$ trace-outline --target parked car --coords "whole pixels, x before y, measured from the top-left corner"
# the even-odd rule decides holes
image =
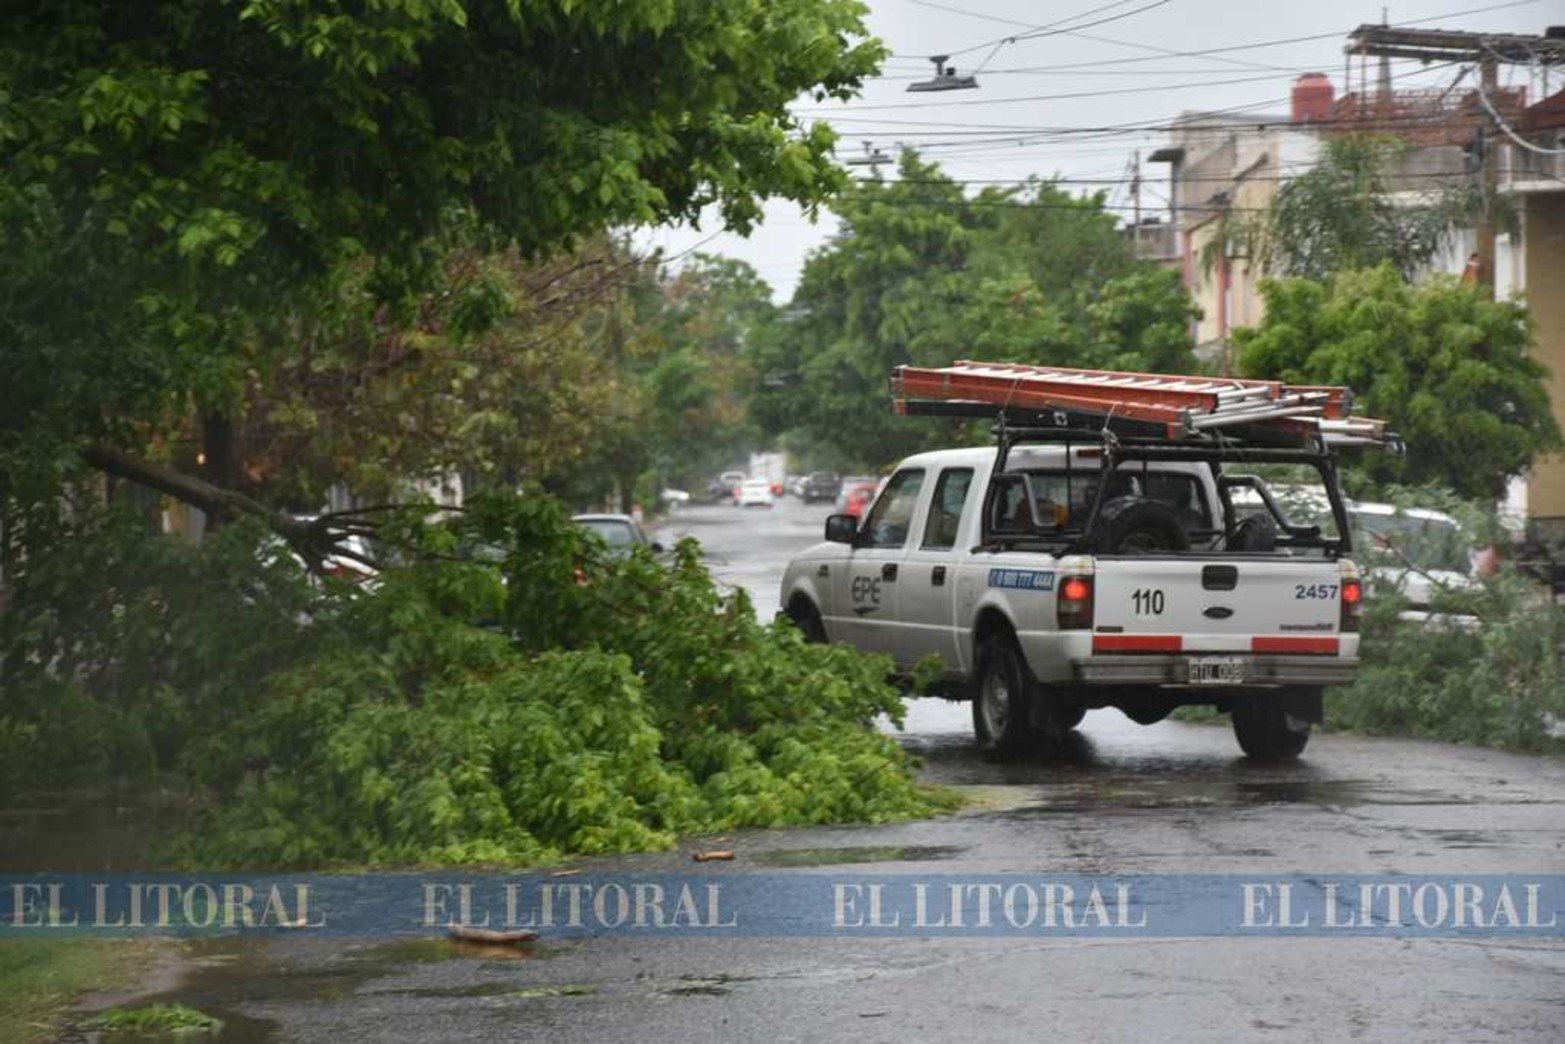
[[[855,518],[862,518],[869,505],[875,498],[879,483],[867,481],[844,486],[839,502],[840,506],[840,513],[853,516]]]
[[[874,476],[852,475],[841,478],[834,506],[838,512],[846,512],[847,499],[849,491],[855,487],[866,483],[873,484],[879,482]]]
[[[744,507],[757,506],[770,508],[776,503],[770,482],[766,478],[747,479],[736,488],[734,495],[734,506]]]
[[[822,501],[834,501],[840,492],[842,483],[838,476],[830,472],[814,472],[804,478],[801,484],[800,497],[807,503]]]
[[[620,514],[580,514],[572,517],[572,521],[602,539],[608,546],[610,554],[619,557],[627,557],[638,548],[645,548],[657,554],[665,550],[659,542],[649,540],[637,522],[629,516]]]

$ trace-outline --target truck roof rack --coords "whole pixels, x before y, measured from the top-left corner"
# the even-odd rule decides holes
[[[899,414],[997,418],[1004,423],[1107,429],[1119,434],[1198,442],[1239,442],[1266,445],[1374,446],[1400,453],[1402,443],[1383,421],[1350,416],[1353,404],[1351,389],[1338,386],[1288,385],[1281,381],[1109,371],[961,360],[945,368],[898,366],[889,379],[894,410]]]

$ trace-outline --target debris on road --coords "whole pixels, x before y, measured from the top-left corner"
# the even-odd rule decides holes
[[[697,862],[718,861],[732,861],[735,857],[733,850],[709,850],[693,853],[693,860]]]
[[[491,946],[509,946],[534,941],[538,938],[538,933],[530,930],[495,930],[471,927],[464,925],[452,925],[447,928],[450,938],[459,942],[476,943]]]

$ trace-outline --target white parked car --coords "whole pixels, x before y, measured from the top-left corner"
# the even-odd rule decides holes
[[[757,506],[770,508],[774,505],[775,499],[769,481],[764,478],[745,479],[734,491],[734,505],[741,507]]]

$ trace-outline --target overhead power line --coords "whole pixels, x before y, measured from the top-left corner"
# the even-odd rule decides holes
[[[994,138],[1022,136],[1127,133],[1131,132],[1208,129],[1241,130],[1242,126],[1224,122],[1206,125],[1178,116],[1163,118],[1159,120],[1094,126],[1051,126],[1008,124],[977,124],[964,120],[903,120],[879,117],[857,117],[851,114],[856,110],[846,110],[843,116],[829,116],[828,123],[868,123],[902,127],[953,128],[927,132],[944,136],[986,134]],[[1217,117],[1247,113],[1259,109],[1287,104],[1291,99],[1286,96],[1219,109],[1191,112],[1192,117]],[[1395,74],[1392,79],[1401,79],[1449,69],[1460,63],[1444,61]],[[1365,117],[1338,121],[1330,120],[1311,123],[1312,127],[1372,122],[1380,127],[1396,120],[1375,120]],[[849,132],[854,137],[904,136],[917,132],[857,130]],[[1289,117],[1280,115],[1277,121],[1258,121],[1253,125],[1258,131],[1289,123]],[[1427,117],[1411,117],[1426,121]]]
[[[1546,148],[1523,138],[1502,118],[1480,84],[1477,89],[1477,94],[1484,108],[1495,123],[1517,146],[1534,153],[1547,156],[1565,155],[1565,148]]]
[[[1039,202],[1016,199],[984,199],[965,197],[958,199],[876,196],[865,194],[844,193],[837,198],[844,200],[894,206],[921,206],[949,209],[957,208],[1054,210],[1089,211],[1096,209],[1106,211],[1132,211],[1133,205],[1117,205],[1100,202],[1090,197],[1078,197],[1076,202]],[[1265,213],[1268,207],[1205,203],[1180,203],[1180,212],[1229,213]],[[1398,208],[1405,210],[1441,210],[1442,204],[1408,204]]]
[[[855,112],[912,109],[924,109],[963,106],[989,106],[1027,102],[1067,100],[1158,92],[1271,81],[1277,80],[1277,72],[1249,76],[1169,84],[999,98],[983,98],[954,101],[888,103],[869,105],[855,105],[848,111]],[[796,111],[800,115],[829,115],[835,110],[812,109]]]
[[[1131,64],[1156,60],[1160,56],[1196,57],[1283,46],[1290,44],[1340,38],[1346,35],[1339,30],[1305,35],[1185,51],[1174,51],[1164,54],[1118,59],[1112,59],[1048,67],[1055,69],[1089,68],[1123,64]],[[1509,0],[1509,2],[1459,10],[1398,23],[1398,27],[1420,25],[1541,3],[1543,0]],[[1089,27],[1081,25],[1069,30],[1073,32]],[[899,54],[892,57],[911,58],[915,56]],[[919,55],[919,61],[928,61],[925,57]],[[983,44],[974,49],[980,49],[990,44]]]
[[[948,56],[953,57],[1024,40],[1042,38],[1121,20],[1168,4],[1172,0],[1154,0],[1139,7],[1089,22],[1083,22],[1066,29],[1058,28],[1102,12],[1123,6],[1132,0],[1117,0],[1110,3],[1052,22],[1039,25],[1024,26],[1022,32],[1001,37],[949,52]],[[944,5],[922,0],[909,0],[920,5],[945,10],[952,10]],[[970,12],[958,11],[955,13],[966,14]]]
[[[1004,179],[916,178],[899,177],[886,179],[858,178],[853,179],[856,184],[900,185],[911,184],[1028,188],[1058,185],[1113,186],[1123,184],[1127,178],[1122,174],[1116,177],[1064,176],[1058,177],[1043,175],[1033,177]],[[1287,183],[1297,180],[1299,175],[1251,175],[1242,177],[1231,174],[1202,175],[1184,174],[1178,179],[1181,184],[1204,183],[1240,184],[1245,183]],[[1400,174],[1386,180],[1391,181],[1422,180],[1454,182],[1469,179],[1473,176],[1470,171],[1452,172],[1423,171]]]

